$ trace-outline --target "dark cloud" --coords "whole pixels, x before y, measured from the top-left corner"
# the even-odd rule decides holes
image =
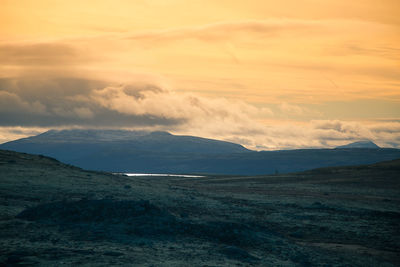
[[[27,77],[22,77],[6,78],[0,79],[0,91],[10,92],[22,97],[29,101],[48,99],[54,100],[59,98],[63,99],[79,95],[88,95],[92,90],[102,88],[110,84],[104,81],[83,78],[69,77],[47,77],[49,76],[41,77]]]
[[[78,125],[79,126],[118,127],[126,127],[156,125],[170,125],[181,124],[185,118],[169,118],[146,112],[139,114],[121,112],[116,109],[110,109],[92,99],[92,94],[110,85],[110,83],[102,81],[79,78],[64,78],[6,78],[0,79],[0,126],[28,126],[32,127],[36,126],[45,127]],[[136,88],[134,84],[128,86],[116,87],[139,99],[145,97],[142,95],[144,91],[153,91],[158,92],[162,89],[154,85],[141,85]]]
[[[224,98],[209,98],[190,93],[171,91],[154,79],[148,78],[138,79],[134,82],[123,84],[85,78],[61,77],[31,77],[5,78],[0,80],[0,128],[17,126],[34,128],[85,127],[110,128],[110,127],[166,129],[171,131],[176,130],[194,130],[196,135],[210,136],[228,131],[227,135],[250,135],[256,133],[261,134],[263,130],[255,120],[255,118],[273,115],[268,108],[258,108],[240,101],[228,100]]]

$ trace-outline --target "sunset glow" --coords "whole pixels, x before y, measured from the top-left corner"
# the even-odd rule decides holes
[[[396,0],[339,0],[271,1],[200,1],[162,0],[114,1],[0,0],[0,130],[0,143],[54,128],[112,128],[164,130],[177,134],[193,135],[237,142],[251,149],[274,149],[332,147],[354,141],[369,139],[383,147],[400,147],[400,2]]]

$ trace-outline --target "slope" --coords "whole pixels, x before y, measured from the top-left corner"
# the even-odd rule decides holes
[[[87,171],[61,163],[51,158],[0,150],[0,265],[10,266],[21,265],[114,266],[118,265],[225,266],[265,266],[265,264],[285,266],[338,266],[342,265],[359,266],[399,266],[400,238],[397,227],[400,216],[400,189],[399,160],[364,166],[340,167],[319,169],[297,174],[245,177],[218,176],[202,178],[154,177],[128,177]]]

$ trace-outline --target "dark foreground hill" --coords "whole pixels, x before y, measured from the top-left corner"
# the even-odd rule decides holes
[[[49,266],[267,266],[398,266],[400,262],[400,234],[398,226],[400,219],[400,160],[368,165],[317,169],[297,174],[244,177],[214,176],[199,178],[157,177],[130,177],[87,171],[61,163],[51,158],[0,150],[0,266],[32,265]]]
[[[40,135],[17,140],[0,145],[0,149],[5,149],[28,153],[41,154],[53,157],[63,162],[87,169],[115,172],[156,173],[192,173],[215,174],[252,175],[295,172],[315,168],[331,166],[366,164],[400,158],[400,149],[352,148],[330,149],[311,149],[276,151],[262,151],[258,152],[249,150],[240,145],[221,141],[188,136],[177,136],[164,132],[150,132],[114,130],[65,130],[61,131],[49,131]]]

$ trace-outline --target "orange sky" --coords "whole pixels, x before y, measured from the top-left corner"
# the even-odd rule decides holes
[[[112,1],[0,0],[0,103],[5,103],[0,110],[0,142],[44,129],[62,127],[112,127],[162,129],[176,133],[191,134],[239,142],[251,148],[267,149],[332,146],[354,140],[371,139],[385,146],[400,146],[400,25],[400,2],[396,0],[322,0],[286,1],[162,0]],[[88,88],[76,84],[64,83],[65,79],[76,79],[103,82]],[[101,111],[107,113],[114,122],[120,114],[121,122],[117,124],[97,119]],[[35,115],[27,122],[22,120],[24,112]]]

